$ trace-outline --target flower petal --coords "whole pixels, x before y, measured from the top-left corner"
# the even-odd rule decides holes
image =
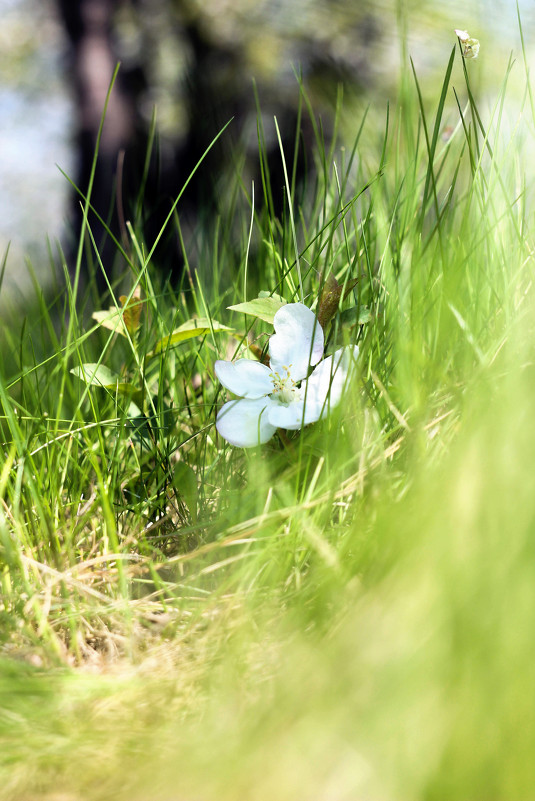
[[[240,399],[225,403],[217,415],[216,426],[219,433],[231,444],[237,447],[247,448],[266,443],[272,437],[277,427],[270,423],[265,408],[273,403],[269,398],[260,398],[258,399]]]
[[[306,399],[307,412],[310,403],[310,413],[314,414],[315,410],[319,410],[317,419],[324,416],[328,409],[336,406],[341,400],[344,390],[354,374],[356,367],[356,361],[359,350],[357,346],[351,346],[337,350],[335,354],[323,360],[314,370],[310,377],[301,385],[301,394]]]
[[[303,426],[317,421],[321,414],[323,406],[307,402],[305,411],[305,404],[303,399],[292,402],[288,405],[273,403],[268,407],[267,412],[269,422],[276,427],[291,430],[300,430]]]
[[[217,360],[214,365],[215,374],[223,386],[231,392],[243,398],[254,399],[261,398],[273,392],[273,382],[270,377],[271,369],[262,363],[248,359],[240,359],[234,362]]]
[[[285,305],[277,311],[274,317],[275,334],[270,338],[269,347],[271,369],[283,377],[288,367],[291,377],[297,382],[306,377],[310,365],[315,365],[322,358],[324,345],[324,336],[323,331],[313,312],[302,303],[294,303]]]

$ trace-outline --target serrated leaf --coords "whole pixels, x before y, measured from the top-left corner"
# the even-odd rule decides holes
[[[175,466],[173,476],[173,486],[178,492],[189,511],[194,525],[197,521],[197,504],[198,496],[197,479],[195,474],[191,467],[182,462],[178,462]]]
[[[176,329],[170,334],[164,337],[155,344],[151,355],[155,355],[169,348],[179,344],[189,339],[211,333],[230,333],[234,330],[214,320],[206,318],[195,318],[187,321]]]
[[[282,306],[286,305],[286,301],[279,297],[274,295],[267,297],[259,297],[249,301],[227,307],[231,310],[251,315],[271,324],[273,324],[274,317],[276,313]]]

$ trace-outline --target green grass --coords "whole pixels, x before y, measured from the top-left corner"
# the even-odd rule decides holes
[[[353,141],[347,141],[348,119],[340,108],[342,139],[326,153],[318,125],[316,163],[304,189],[294,183],[293,143],[281,142],[290,202],[282,219],[274,218],[266,174],[263,202],[252,212],[249,189],[237,183],[196,241],[181,236],[179,203],[167,222],[184,242],[185,271],[181,286],[172,290],[160,279],[140,223],[132,220],[124,275],[112,291],[112,312],[94,317],[93,292],[50,299],[37,292],[37,310],[23,323],[4,325],[0,385],[3,464],[0,473],[0,798],[9,801],[36,799],[253,799],[532,799],[534,750],[535,498],[532,463],[534,448],[533,218],[524,159],[531,143],[529,92],[519,104],[517,127],[503,125],[508,73],[492,107],[480,106],[470,87],[471,68],[454,49],[431,104],[408,69],[391,109],[362,111]],[[358,377],[327,421],[276,437],[263,448],[242,451],[226,444],[215,432],[215,413],[226,397],[212,372],[215,359],[265,348],[271,324],[227,308],[267,292],[317,308],[329,274],[350,289],[326,328],[328,352],[351,342],[360,346]],[[202,320],[194,336],[170,335],[193,319]],[[97,270],[101,267],[88,225],[84,238]],[[514,81],[527,80],[516,64]]]

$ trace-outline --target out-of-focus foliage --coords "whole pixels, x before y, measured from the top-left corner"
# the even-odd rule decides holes
[[[372,54],[384,35],[383,24],[372,4],[320,3],[315,0],[298,0],[290,4],[273,0],[262,2],[213,0],[201,3],[189,0],[174,2],[140,0],[136,4],[124,3],[117,18],[118,52],[126,67],[141,58],[148,66],[148,85],[144,100],[145,115],[151,117],[153,104],[157,103],[161,130],[173,138],[184,128],[184,118],[181,103],[187,80],[188,66],[196,56],[191,34],[194,28],[202,46],[213,51],[213,59],[207,61],[205,80],[212,83],[216,91],[223,91],[222,101],[232,89],[248,94],[253,105],[253,79],[266,91],[268,101],[275,99],[280,104],[296,98],[295,71],[299,71],[314,84],[320,96],[334,98],[333,87],[340,81],[349,81],[362,89],[370,84],[380,62]],[[392,27],[392,13],[386,27]]]
[[[127,70],[142,62],[146,65],[147,86],[143,96],[143,112],[148,121],[156,103],[160,131],[171,139],[183,134],[187,125],[184,106],[184,92],[188,84],[188,68],[197,55],[194,51],[196,43],[212,50],[213,58],[207,60],[204,79],[212,84],[215,94],[222,102],[237,92],[253,99],[253,80],[259,85],[261,105],[294,103],[297,95],[296,71],[302,74],[316,111],[335,106],[338,85],[343,84],[346,91],[371,98],[388,97],[398,82],[398,67],[402,50],[400,34],[409,36],[412,54],[425,70],[442,69],[445,55],[454,42],[453,25],[459,18],[464,24],[475,23],[473,15],[467,17],[464,4],[454,1],[446,8],[435,2],[397,2],[386,0],[352,3],[342,0],[299,0],[289,3],[278,0],[139,0],[121,3],[116,16],[117,53]]]
[[[54,74],[52,62],[56,59],[59,29],[51,13],[51,5],[47,2],[36,3],[31,0],[0,0],[0,90],[10,87],[32,86],[35,91],[44,90]],[[43,47],[43,42],[48,43],[48,47]]]

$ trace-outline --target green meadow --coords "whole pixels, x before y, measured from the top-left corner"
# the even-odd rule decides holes
[[[300,129],[292,142],[279,140],[284,179],[284,211],[276,216],[260,124],[258,140],[263,185],[246,186],[238,171],[217,212],[196,239],[182,233],[179,195],[160,236],[172,229],[182,243],[184,270],[179,287],[166,283],[153,259],[157,242],[146,241],[140,223],[132,218],[115,248],[126,269],[102,302],[95,291],[96,276],[105,270],[91,229],[90,192],[83,198],[85,217],[74,281],[44,293],[37,282],[26,312],[5,313],[0,354],[0,799],[9,801],[525,801],[535,798],[535,307],[533,295],[535,230],[531,170],[535,113],[527,61],[522,53],[483,100],[475,88],[484,57],[463,59],[461,43],[453,43],[440,80],[424,91],[409,61],[390,105],[346,109],[340,96],[336,136],[328,145],[306,91],[300,89],[300,115],[315,131],[315,153],[304,186],[295,179]],[[297,301],[306,304],[322,323],[326,355],[358,344],[359,355],[339,402],[317,422],[277,432],[266,442],[249,448],[233,447],[216,429],[217,414],[231,396],[213,371],[216,360],[266,360],[276,311]],[[65,262],[57,245],[50,244],[50,262]],[[83,281],[84,263],[91,264],[91,280]]]

